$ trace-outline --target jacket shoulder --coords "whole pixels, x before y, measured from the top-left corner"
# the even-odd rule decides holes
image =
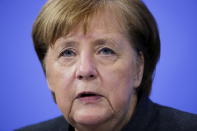
[[[61,116],[59,117],[55,117],[57,118],[52,119],[42,122],[28,126],[20,128],[21,129],[17,129],[14,131],[62,131],[62,130],[66,131],[67,127],[68,129],[68,124],[64,118],[65,117]]]
[[[156,116],[158,123],[157,122],[159,129],[168,130],[173,129],[173,131],[197,131],[197,115],[195,114],[190,113],[182,111],[172,108],[164,106],[158,105],[160,104],[155,104],[155,107],[157,111]]]

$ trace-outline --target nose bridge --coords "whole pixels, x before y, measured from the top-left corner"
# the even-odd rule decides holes
[[[90,51],[83,51],[85,52],[81,52],[80,57],[79,63],[77,68],[76,75],[78,79],[91,79],[96,78],[97,74],[95,65],[93,56]]]
[[[80,57],[80,70],[86,72],[87,72],[91,71],[94,67],[93,68],[94,64],[93,59],[90,53],[88,52],[83,52]]]

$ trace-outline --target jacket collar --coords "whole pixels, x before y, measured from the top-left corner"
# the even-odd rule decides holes
[[[122,131],[132,131],[130,130],[139,131],[143,131],[147,130],[149,125],[154,117],[155,113],[155,109],[154,105],[151,100],[147,97],[145,97],[147,96],[143,97],[139,100],[136,108],[132,117],[128,123],[123,129]]]

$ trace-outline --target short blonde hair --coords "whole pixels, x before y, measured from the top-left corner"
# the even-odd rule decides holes
[[[64,36],[69,33],[72,28],[83,21],[84,31],[87,30],[89,21],[94,14],[107,8],[111,9],[116,12],[112,12],[117,16],[117,20],[121,27],[125,30],[128,35],[129,40],[131,40],[134,48],[138,52],[143,53],[145,62],[144,69],[143,79],[138,91],[138,96],[149,95],[151,90],[154,72],[156,65],[160,55],[160,40],[156,22],[151,14],[148,9],[142,1],[138,0],[50,0],[45,4],[35,22],[33,26],[32,36],[35,49],[40,61],[43,66],[43,61],[50,45],[51,47],[59,37]],[[45,70],[44,65],[43,68]]]

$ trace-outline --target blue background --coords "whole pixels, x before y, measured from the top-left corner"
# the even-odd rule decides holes
[[[33,48],[31,37],[31,31],[32,25],[42,6],[47,0],[1,0],[0,5],[0,82],[1,86],[0,97],[0,131],[8,131],[23,126],[45,120],[60,115],[60,113],[53,101],[50,93],[47,87],[45,79],[39,62]],[[197,113],[197,88],[196,84],[197,80],[197,54],[196,56],[197,48],[196,40],[197,38],[197,26],[196,28],[197,20],[197,1],[195,0],[148,0],[144,0],[157,20],[160,31],[161,41],[161,58],[158,64],[151,99],[158,103],[193,113]]]

